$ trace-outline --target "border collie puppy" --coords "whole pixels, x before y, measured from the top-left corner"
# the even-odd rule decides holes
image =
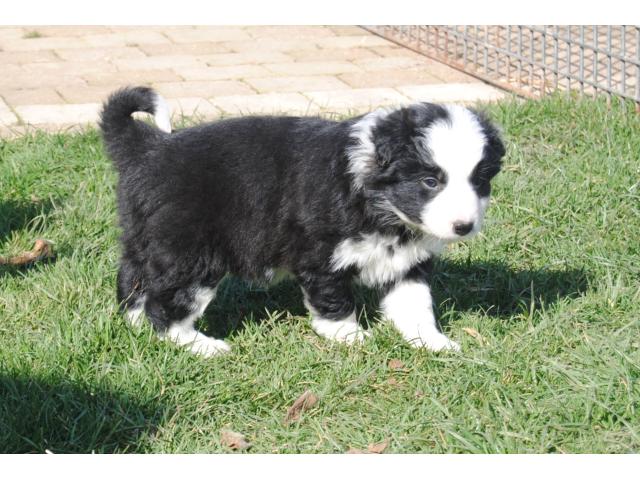
[[[362,340],[367,333],[357,323],[352,286],[354,280],[382,291],[381,311],[411,345],[436,351],[460,348],[439,331],[433,311],[429,280],[432,259],[449,243],[469,238],[480,230],[489,199],[491,179],[498,173],[505,150],[496,129],[484,115],[460,106],[421,103],[394,110],[380,110],[340,122],[311,117],[255,116],[228,119],[171,132],[169,111],[163,99],[151,89],[138,87],[115,91],[104,105],[100,125],[107,150],[119,174],[118,197],[122,250],[117,289],[118,300],[132,323],[139,324],[143,311],[159,334],[206,356],[229,350],[229,344],[196,331],[193,324],[215,296],[217,285],[228,272],[253,281],[271,281],[284,270],[295,277],[301,286],[313,330],[323,337],[349,343]],[[157,128],[131,117],[137,111],[154,114]]]

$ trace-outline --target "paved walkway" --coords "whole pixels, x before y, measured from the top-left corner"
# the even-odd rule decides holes
[[[123,85],[144,84],[153,86],[168,99],[175,115],[198,115],[205,118],[252,113],[326,114],[363,112],[378,106],[404,104],[417,100],[443,102],[468,102],[496,100],[503,92],[471,77],[354,26],[331,26],[117,27],[39,27],[0,27],[0,136],[17,135],[34,127],[54,131],[95,122],[101,103],[111,91]]]

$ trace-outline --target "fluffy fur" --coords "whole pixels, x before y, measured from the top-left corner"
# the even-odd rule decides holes
[[[169,114],[161,97],[148,88],[140,87],[117,90],[103,106],[101,127],[106,148],[119,174],[118,195],[122,250],[118,282],[118,300],[133,323],[139,320],[142,309],[159,334],[206,356],[228,350],[228,344],[197,332],[193,325],[215,293],[216,286],[228,272],[253,281],[269,281],[280,271],[290,272],[301,285],[314,330],[325,337],[345,342],[360,341],[365,335],[355,318],[352,285],[354,279],[382,291],[382,312],[412,345],[438,350],[459,348],[439,331],[432,310],[429,282],[431,260],[448,243],[470,237],[479,231],[488,203],[491,179],[499,172],[504,149],[497,130],[482,114],[462,107],[422,103],[395,110],[381,110],[340,122],[308,117],[251,116],[224,120],[170,133]],[[154,115],[159,129],[131,117],[138,110]]]

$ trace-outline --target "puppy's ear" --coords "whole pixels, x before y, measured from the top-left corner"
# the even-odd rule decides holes
[[[377,165],[383,168],[388,166],[395,158],[406,150],[407,146],[412,144],[412,138],[415,134],[415,112],[410,108],[403,108],[392,113],[381,121],[373,130],[373,142],[375,146],[376,158]]]
[[[478,111],[473,109],[469,109],[477,115],[487,140],[485,147],[484,156],[492,160],[499,165],[503,156],[505,155],[506,151],[502,138],[502,133],[500,128],[490,120],[487,114],[482,111]]]
[[[495,126],[491,126],[493,127],[487,131],[487,139],[488,141],[487,146],[491,151],[492,155],[499,160],[506,154],[506,150],[499,131]]]
[[[375,150],[375,154],[376,162],[379,167],[384,168],[390,164],[395,155],[396,149],[393,144],[391,139],[386,136],[380,136],[374,138]]]

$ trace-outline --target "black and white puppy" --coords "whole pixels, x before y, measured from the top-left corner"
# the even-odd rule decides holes
[[[411,345],[436,350],[460,348],[439,331],[433,312],[429,282],[430,262],[448,243],[469,238],[480,230],[489,199],[491,179],[498,173],[505,150],[496,129],[484,115],[460,106],[421,103],[394,110],[380,110],[340,122],[308,117],[253,116],[223,120],[172,132],[168,108],[160,96],[146,87],[117,90],[105,103],[100,124],[107,150],[119,172],[118,199],[123,248],[118,280],[118,299],[132,323],[139,323],[143,311],[159,334],[206,356],[229,350],[229,344],[195,331],[194,323],[215,296],[217,285],[228,272],[253,281],[271,281],[288,271],[300,283],[313,328],[322,337],[349,343],[362,340],[366,334],[357,323],[352,286],[354,280],[382,291],[381,311]],[[157,128],[131,117],[137,110],[154,114]]]

